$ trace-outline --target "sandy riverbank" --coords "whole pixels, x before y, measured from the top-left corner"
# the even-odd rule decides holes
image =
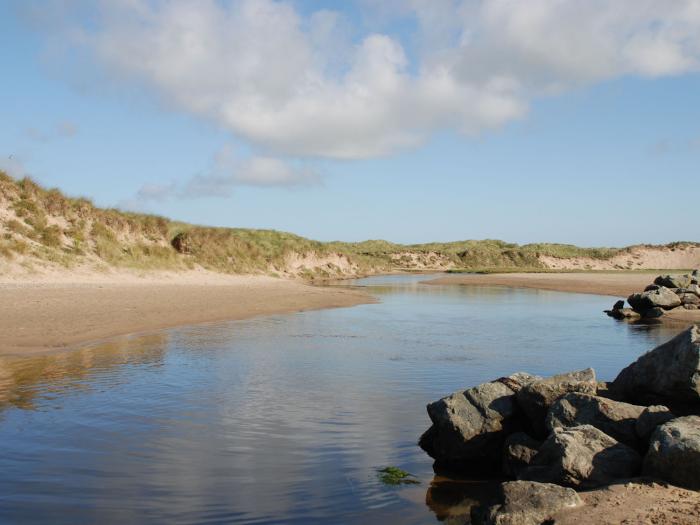
[[[142,276],[126,273],[117,274],[6,276],[0,279],[0,354],[21,354],[59,349],[116,336],[160,329],[181,325],[249,318],[257,316],[336,307],[344,307],[376,301],[373,297],[360,291],[345,288],[312,286],[296,281],[254,276],[227,276],[205,272],[164,273]]]
[[[593,273],[581,272],[583,273],[515,273],[493,274],[454,274],[424,282],[434,285],[479,285],[500,286],[603,295],[607,295],[619,298],[626,298],[631,294],[642,290],[655,279],[656,274],[650,273],[629,273],[625,272]],[[680,325],[696,322],[700,322],[700,310],[668,312],[662,319],[666,322],[676,322]]]

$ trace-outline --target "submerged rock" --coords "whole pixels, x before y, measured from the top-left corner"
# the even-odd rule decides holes
[[[594,370],[589,368],[584,370],[557,375],[544,379],[532,382],[524,386],[517,394],[517,402],[529,419],[536,437],[546,437],[545,417],[549,408],[557,399],[570,392],[576,392],[590,394],[595,394],[597,389],[597,383]]]
[[[529,467],[522,472],[520,479],[561,484],[566,486],[590,488],[608,484],[617,479],[633,477],[639,473],[641,466],[641,457],[634,449],[614,439],[591,425],[584,425],[566,429],[556,428],[543,444]]]
[[[462,392],[456,392],[438,401],[428,404],[427,409],[432,425],[420,438],[419,445],[432,457],[439,462],[451,462],[455,464],[472,461],[495,460],[500,456],[503,443],[507,435],[519,428],[519,420],[515,398],[516,391],[525,384],[540,378],[528,374],[521,373],[480,385]]]
[[[483,522],[492,525],[539,525],[546,522],[551,515],[563,509],[577,507],[584,503],[573,489],[561,487],[553,484],[527,481],[514,481],[501,484],[501,503],[490,508]]]
[[[507,437],[504,443],[503,450],[503,461],[502,468],[505,475],[517,478],[521,471],[528,467],[533,459],[542,443],[523,432],[517,432]]]
[[[660,403],[672,407],[682,405],[689,405],[695,409],[700,409],[700,330],[696,325],[684,331],[669,341],[644,354],[636,361],[621,371],[610,387],[624,399],[642,404]]]
[[[652,435],[650,446],[644,461],[644,474],[657,477],[676,485],[700,491],[700,416],[687,416],[674,419],[656,428]]]
[[[546,419],[546,427],[550,432],[557,428],[566,428],[584,425],[592,425],[611,437],[632,447],[637,447],[639,443],[636,427],[637,420],[644,411],[645,407],[612,400],[592,395],[577,393],[569,393],[559,399],[550,407]]]

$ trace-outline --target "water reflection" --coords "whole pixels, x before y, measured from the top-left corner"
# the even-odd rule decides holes
[[[162,364],[169,335],[166,331],[139,337],[137,341],[129,338],[124,338],[99,345],[59,352],[26,357],[14,356],[0,356],[0,411],[10,407],[28,410],[33,410],[42,405],[35,400],[39,396],[43,397],[42,401],[59,397],[71,390],[88,392],[100,384],[100,375],[109,375],[109,382],[115,381],[113,374],[115,368],[131,365],[144,366],[158,366]],[[42,387],[36,388],[39,383]]]
[[[431,460],[415,444],[428,422],[424,404],[451,391],[524,369],[544,375],[593,365],[605,380],[644,351],[670,335],[665,327],[641,327],[614,322],[601,314],[610,298],[502,288],[418,285],[424,275],[363,280],[382,301],[378,304],[168,330],[157,335],[129,338],[61,354],[0,359],[0,439],[4,446],[0,456],[0,523],[166,522],[171,523],[422,523],[459,518],[489,486],[435,475]],[[422,485],[389,488],[377,481],[376,468],[393,464],[417,476]]]

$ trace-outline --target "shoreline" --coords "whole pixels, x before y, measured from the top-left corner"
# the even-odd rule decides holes
[[[35,279],[5,279],[0,282],[0,356],[24,356],[72,349],[122,336],[141,334],[175,327],[247,319],[261,316],[375,303],[377,299],[363,291],[340,287],[317,286],[297,281],[258,276],[191,275],[185,273],[142,276],[130,274],[113,274],[82,279],[77,275],[54,279],[39,276]]]
[[[522,288],[562,292],[602,295],[625,299],[630,295],[642,290],[653,281],[655,274],[649,273],[614,272],[578,272],[576,273],[537,273],[449,274],[444,277],[422,282],[429,285],[493,286],[500,286],[514,288]],[[667,312],[658,322],[677,324],[682,327],[692,323],[700,323],[700,310],[687,310],[676,312]]]

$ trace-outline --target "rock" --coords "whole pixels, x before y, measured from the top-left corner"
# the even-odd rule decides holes
[[[640,440],[645,443],[649,441],[650,436],[656,427],[667,422],[675,417],[668,408],[662,405],[654,405],[645,408],[637,420],[635,426],[635,431]]]
[[[480,385],[462,392],[458,392],[428,405],[427,410],[433,425],[420,438],[419,445],[432,457],[439,462],[449,462],[453,465],[466,462],[499,458],[505,437],[519,427],[515,394],[525,383],[540,378],[520,373],[502,379]]]
[[[620,373],[610,386],[622,399],[639,404],[663,404],[673,409],[681,405],[687,405],[695,409],[700,409],[700,328],[694,326],[685,330],[669,341],[644,354],[633,363],[624,369]]]
[[[591,425],[583,425],[566,429],[556,428],[542,445],[529,467],[522,472],[519,479],[555,483],[571,487],[590,488],[609,484],[618,479],[633,477],[639,473],[641,466],[641,457],[634,449],[614,439]]]
[[[641,316],[642,318],[647,319],[651,319],[658,318],[663,316],[665,312],[663,308],[657,307],[655,307],[645,311],[644,310]]]
[[[657,277],[654,281],[654,283],[660,286],[670,288],[683,288],[691,284],[691,275],[687,274],[683,275],[661,275]]]
[[[502,468],[505,475],[517,478],[520,472],[529,465],[531,461],[537,453],[542,442],[531,437],[527,434],[523,432],[517,432],[507,437],[504,443],[503,450],[503,463]]]
[[[570,392],[577,392],[591,394],[596,394],[597,384],[594,370],[589,368],[584,370],[557,375],[541,380],[532,382],[524,386],[517,394],[517,403],[529,418],[535,437],[546,437],[545,418],[549,407],[560,397]]]
[[[624,308],[625,301],[623,300],[618,300],[613,306],[612,310],[620,310]]]
[[[569,393],[554,402],[548,412],[546,419],[546,427],[550,432],[557,428],[567,428],[590,424],[616,440],[633,447],[639,446],[639,441],[636,429],[637,420],[645,409],[645,407],[612,400],[592,395],[576,393]]]
[[[684,305],[696,305],[700,304],[700,297],[696,295],[693,293],[683,293],[678,297],[680,297],[681,303]]]
[[[674,419],[656,428],[652,435],[650,446],[644,461],[644,474],[660,478],[675,485],[700,491],[700,416],[687,416]]]
[[[630,295],[627,300],[632,308],[636,311],[642,313],[656,307],[666,309],[670,309],[680,305],[681,301],[679,297],[673,291],[661,285],[658,289]]]
[[[607,315],[616,319],[637,319],[641,317],[639,313],[634,311],[632,308],[623,308],[619,309],[607,310],[604,311]]]
[[[686,310],[696,310],[700,309],[700,305],[688,304],[687,304],[682,307]]]
[[[692,284],[687,287],[677,289],[676,293],[680,296],[683,294],[692,294],[697,296],[700,297],[700,287],[696,284]]]
[[[659,285],[655,284],[650,284],[644,288],[644,291],[650,291],[657,290],[661,287]]]
[[[584,503],[573,489],[561,487],[553,484],[527,481],[513,481],[501,484],[501,503],[490,508],[484,522],[490,525],[540,525],[546,522],[551,515],[563,509],[577,507]]]

